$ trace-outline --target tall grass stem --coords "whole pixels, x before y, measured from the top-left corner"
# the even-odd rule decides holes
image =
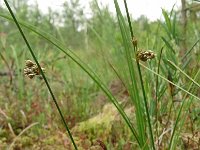
[[[145,91],[144,87],[143,78],[142,80],[142,75],[139,63],[139,60],[136,60],[136,62],[139,74],[140,81],[142,89],[142,92],[144,100],[145,107],[147,118],[149,129],[150,136],[152,147],[155,150],[155,146],[154,141],[153,132],[151,122],[149,111],[148,106],[148,104]],[[133,31],[131,23],[130,16],[128,9],[128,7],[126,1],[127,0],[124,0],[124,3],[127,16],[128,20],[129,27],[131,35],[132,40],[134,38]],[[137,49],[137,45],[133,45],[135,53],[136,56]]]
[[[27,39],[26,38],[26,37],[19,24],[12,10],[7,1],[8,0],[4,0],[5,3],[15,23],[17,27],[25,42],[31,54],[39,69],[47,87],[51,95],[53,100],[60,115],[66,129],[69,135],[75,149],[78,150],[78,149],[75,143],[71,133],[67,124],[65,120],[61,110],[54,95],[52,90],[48,82],[40,65],[30,45]]]

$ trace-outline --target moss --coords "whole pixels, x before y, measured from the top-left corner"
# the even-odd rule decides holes
[[[21,137],[20,141],[23,146],[24,147],[29,146],[33,144],[33,142],[32,138],[27,136],[22,136],[24,137]]]
[[[9,137],[9,133],[4,129],[0,128],[0,140],[5,139],[3,138],[8,138]]]
[[[108,104],[104,106],[102,113],[101,113],[86,121],[80,123],[71,130],[74,132],[80,132],[88,134],[89,138],[92,139],[94,138],[93,135],[100,137],[104,137],[105,135],[109,135],[111,131],[113,122],[115,119],[118,112],[117,111],[113,106],[112,104]]]
[[[6,138],[1,138],[0,141],[0,149],[2,150],[7,148]]]
[[[72,129],[73,132],[78,134],[79,133],[83,133],[87,134],[89,139],[92,140],[97,138],[97,137],[103,140],[104,141],[108,141],[110,135],[118,138],[118,132],[121,136],[119,138],[122,136],[130,137],[131,133],[128,132],[130,132],[129,129],[126,129],[127,126],[121,121],[121,117],[119,117],[119,114],[115,107],[114,108],[113,104],[106,104],[103,108],[102,112],[99,114],[85,121],[80,123]],[[125,111],[128,116],[130,116],[134,113],[132,113],[132,108],[130,109],[126,109]]]
[[[53,145],[57,139],[57,137],[54,137],[53,135],[43,140],[43,143],[46,145]]]

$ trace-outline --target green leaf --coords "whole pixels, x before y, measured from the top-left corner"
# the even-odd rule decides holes
[[[169,32],[171,33],[172,29],[171,21],[167,13],[164,9],[162,9],[162,13],[164,17],[165,21],[166,24]]]

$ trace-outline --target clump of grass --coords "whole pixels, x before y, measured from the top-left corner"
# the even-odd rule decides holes
[[[124,16],[123,16],[116,0],[114,0],[117,14],[118,23],[120,28],[122,44],[121,52],[118,51],[119,47],[116,48],[116,42],[113,45],[119,53],[117,53],[118,63],[116,67],[112,64],[110,59],[114,59],[114,55],[108,58],[105,54],[103,65],[98,67],[104,68],[104,67],[108,61],[114,72],[114,73],[122,82],[127,91],[128,95],[130,98],[131,103],[135,110],[136,117],[132,118],[128,117],[118,99],[113,95],[111,91],[106,85],[104,80],[108,80],[105,75],[104,78],[100,78],[95,71],[80,59],[74,52],[69,49],[65,50],[66,49],[58,40],[39,30],[35,27],[21,21],[14,20],[17,25],[18,23],[51,43],[82,69],[104,93],[116,108],[124,120],[134,138],[131,138],[132,141],[137,143],[137,147],[142,149],[171,148],[176,148],[181,130],[185,121],[186,120],[181,118],[181,114],[187,115],[190,107],[194,99],[200,100],[193,92],[191,89],[194,84],[198,89],[200,85],[196,81],[197,72],[196,76],[192,78],[182,70],[186,68],[187,64],[181,65],[179,57],[177,53],[178,43],[178,39],[176,35],[176,17],[174,17],[171,23],[172,11],[168,17],[167,12],[163,10],[163,14],[165,18],[165,22],[163,25],[167,36],[160,37],[156,35],[157,40],[161,40],[160,45],[165,45],[165,51],[161,48],[160,56],[158,60],[155,56],[156,50],[153,51],[139,50],[138,45],[144,42],[135,36],[133,31],[126,1],[124,0],[128,21],[129,30]],[[43,71],[34,55],[33,56],[35,63],[29,61],[30,65],[26,65],[25,74],[32,79],[35,75],[42,75],[46,83],[46,80]],[[184,76],[192,83],[188,86],[181,86],[186,80],[180,76]],[[47,82],[47,86],[57,107],[58,107],[56,100]],[[103,38],[93,31],[100,41],[102,45],[105,44]],[[187,55],[192,51],[193,47],[192,47],[183,58],[185,59]],[[76,88],[76,80],[73,80],[73,87]],[[10,17],[2,16],[9,20],[13,20]],[[67,126],[65,126],[70,136],[71,135]],[[72,142],[76,150],[76,146],[73,142],[73,138],[71,137]],[[159,44],[152,46],[159,48]],[[60,114],[63,120],[62,114],[58,108]],[[179,108],[178,112],[174,111]],[[23,32],[19,31],[23,36]],[[178,103],[176,102],[176,98],[178,99]],[[84,108],[88,109],[88,105]],[[29,48],[30,49],[29,43],[27,44]],[[85,92],[85,89],[80,92]],[[73,71],[71,75],[73,78]],[[182,102],[179,100],[183,98]],[[85,97],[86,100],[89,97]]]
[[[38,68],[34,68],[34,70],[32,67],[31,74],[33,74],[34,75],[40,73],[41,73],[42,76],[50,93],[55,104],[60,115],[66,129],[69,135],[75,149],[77,149],[77,147],[75,143],[71,133],[65,120],[62,112],[61,111],[61,110],[53,93],[51,88],[44,74],[43,70],[38,61],[28,41],[26,38],[26,37],[17,20],[11,8],[6,0],[4,0],[5,3],[15,23],[26,44],[33,58],[36,63]],[[32,63],[33,62],[28,61],[27,65],[30,67],[31,64],[31,67],[35,66],[35,67],[37,66]],[[28,74],[29,76],[31,75],[29,74]],[[33,77],[32,75],[30,76]],[[27,74],[27,71],[26,72]]]

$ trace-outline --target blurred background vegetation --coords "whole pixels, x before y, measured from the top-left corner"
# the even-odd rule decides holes
[[[0,149],[5,149],[9,148],[14,149],[73,149],[47,89],[42,78],[38,77],[30,79],[23,75],[23,70],[25,66],[25,60],[32,59],[22,38],[13,22],[9,21],[0,16]],[[127,67],[125,66],[123,42],[116,15],[110,12],[107,6],[99,7],[98,2],[94,0],[90,2],[90,8],[93,14],[89,17],[83,13],[84,6],[80,5],[80,0],[72,0],[66,1],[63,5],[63,11],[60,13],[53,11],[50,7],[47,14],[43,14],[37,4],[29,5],[27,0],[8,0],[11,6],[19,20],[36,27],[49,35],[54,37],[64,45],[66,49],[70,49],[77,55],[97,73],[103,81],[124,106],[126,113],[134,120],[134,109],[129,101],[129,94],[123,81]],[[55,47],[26,28],[23,29],[41,65],[46,71],[45,73],[64,113],[65,118],[75,138],[75,140],[82,149],[89,149],[98,140],[105,144],[108,149],[122,149],[127,150],[135,147],[135,143],[131,142],[133,138],[122,120],[119,119],[118,114],[96,84],[73,62],[66,56],[58,51]],[[131,18],[133,26],[134,33],[138,40],[138,47],[144,49],[149,49],[155,52],[158,56],[153,60],[144,63],[152,70],[156,71],[159,60],[160,50],[164,46],[160,70],[160,74],[184,88],[189,87],[189,80],[185,77],[166,61],[169,59],[181,68],[186,73],[192,77],[198,72],[200,64],[200,46],[199,42],[200,38],[200,3],[197,1],[183,1],[181,9],[169,11],[163,10],[164,20],[150,21],[144,15],[137,19]],[[200,137],[199,129],[200,117],[199,101],[191,103],[187,117],[187,124],[185,124],[184,131],[181,135],[180,148],[198,148]],[[179,105],[180,98],[183,94],[173,86],[159,79],[159,97],[161,104],[160,116],[163,123],[176,118],[170,116],[172,102],[175,112],[175,107]],[[155,109],[154,99],[155,95],[156,77],[148,72],[144,70],[144,80],[149,99],[149,106],[153,116]],[[194,86],[191,92],[199,98],[200,89]],[[1,15],[9,15],[6,8],[1,7],[0,12]],[[161,126],[161,130],[170,125],[167,123]],[[162,148],[165,149],[168,143],[163,142]],[[163,141],[167,141],[168,135],[163,137]],[[98,127],[92,124],[99,121]]]

